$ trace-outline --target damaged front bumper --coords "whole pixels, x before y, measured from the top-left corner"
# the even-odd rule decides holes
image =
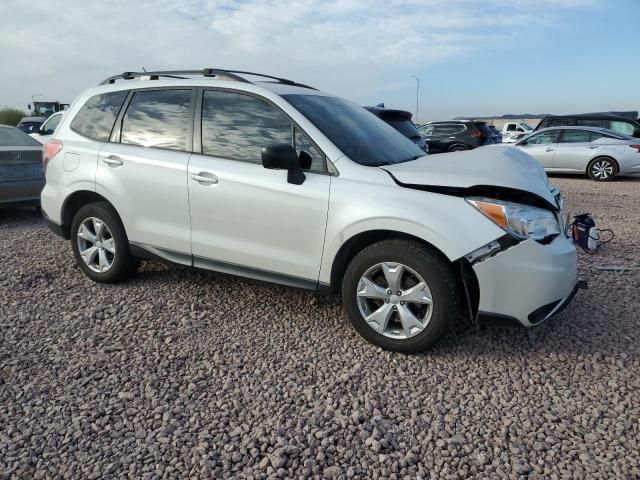
[[[472,265],[477,279],[479,292],[478,319],[482,323],[495,320],[501,323],[519,323],[529,328],[546,320],[564,308],[571,300],[578,286],[583,286],[577,280],[577,257],[575,247],[568,238],[560,235],[550,243],[542,244],[529,239],[489,256],[477,259]]]

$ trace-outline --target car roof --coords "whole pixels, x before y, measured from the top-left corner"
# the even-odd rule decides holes
[[[601,127],[577,126],[551,126],[553,127],[548,127],[537,130],[536,133],[544,131],[561,130],[583,130],[600,133],[617,133],[617,132]]]
[[[85,98],[99,94],[124,90],[151,88],[171,88],[186,87],[190,88],[197,87],[214,87],[231,89],[259,93],[271,92],[280,96],[290,94],[318,95],[323,96],[333,96],[324,92],[303,86],[291,85],[267,81],[243,82],[230,79],[222,79],[202,77],[180,79],[162,78],[155,80],[146,80],[138,79],[124,80],[118,83],[102,84],[88,89],[83,92],[81,96]]]
[[[486,124],[486,121],[476,120],[444,120],[442,121],[435,121],[427,122],[426,125],[431,124],[442,124],[461,123]]]
[[[547,119],[572,119],[576,118],[587,119],[604,119],[624,121],[632,123],[638,123],[638,121],[632,118],[611,113],[587,113],[583,114],[563,115],[548,115],[544,117],[543,121]]]

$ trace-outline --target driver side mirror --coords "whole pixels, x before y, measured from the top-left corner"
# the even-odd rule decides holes
[[[288,183],[300,185],[305,181],[306,177],[302,170],[299,158],[294,148],[288,144],[277,144],[263,148],[261,153],[262,163],[264,168],[273,169],[283,169],[288,171],[287,178]]]

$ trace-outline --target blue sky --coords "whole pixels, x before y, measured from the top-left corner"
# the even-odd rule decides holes
[[[0,104],[24,108],[34,93],[44,93],[43,98],[70,102],[82,91],[112,74],[130,70],[215,67],[251,70],[291,78],[364,104],[383,102],[388,106],[415,110],[415,74],[421,78],[420,120],[512,113],[564,113],[600,110],[640,110],[637,28],[640,23],[640,0],[368,0],[164,0],[89,2],[82,0],[50,0],[46,2],[3,0],[0,5],[3,27],[0,31],[0,56],[3,66],[0,94]]]

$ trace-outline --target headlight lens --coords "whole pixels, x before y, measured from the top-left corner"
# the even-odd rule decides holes
[[[473,206],[490,219],[497,225],[513,235],[521,239],[531,238],[537,241],[542,241],[551,237],[557,236],[561,230],[557,219],[554,213],[547,210],[515,203],[505,202],[492,199],[482,198],[467,198],[466,200]]]

